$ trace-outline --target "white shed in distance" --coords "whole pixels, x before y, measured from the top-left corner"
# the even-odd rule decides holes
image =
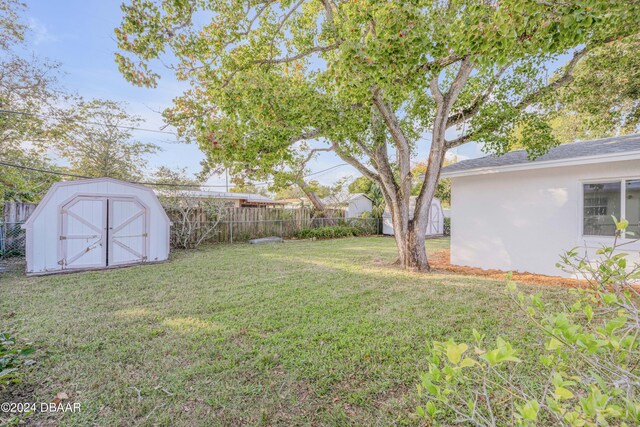
[[[168,259],[170,236],[170,221],[154,192],[150,188],[109,178],[93,179],[55,183],[24,225],[27,237],[26,246],[27,274],[46,274],[78,270],[97,269],[141,263],[162,261]]]
[[[429,217],[425,236],[440,236],[444,234],[444,215],[440,200],[434,197],[429,210]],[[386,207],[382,217],[382,230],[384,235],[394,235],[394,232],[392,218],[389,208]],[[411,196],[409,205],[410,219],[413,219],[413,215],[415,210],[416,196]]]
[[[347,200],[348,206],[345,214],[346,218],[358,218],[362,217],[366,213],[371,214],[373,207],[373,203],[370,197],[363,193],[356,193],[350,195],[349,199]]]

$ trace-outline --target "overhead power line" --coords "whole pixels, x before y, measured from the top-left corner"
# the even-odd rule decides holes
[[[76,178],[83,179],[94,179],[95,177],[81,175],[49,170],[38,168],[21,165],[0,161],[0,166],[5,166],[10,167],[42,173],[60,176]],[[158,186],[181,187],[225,187],[225,185],[213,186],[215,185],[187,184],[159,183],[148,182],[140,181],[126,181],[130,183],[145,185]]]
[[[0,162],[0,166],[10,167],[42,173],[60,176],[83,179],[94,179],[95,177],[81,175],[57,171],[53,171],[34,167],[27,166],[1,161]],[[191,188],[189,187],[202,188],[224,188],[228,186],[224,185],[192,184],[185,184],[163,183],[140,181],[126,181],[130,183],[151,186],[178,187],[184,187]],[[336,165],[329,168],[306,175],[303,177],[305,178],[319,174],[346,165],[346,163]],[[273,181],[265,181],[267,182],[251,183],[250,184],[255,186],[262,185],[267,185],[273,183]]]
[[[161,129],[155,129],[145,128],[128,125],[124,125],[108,124],[84,120],[76,120],[76,121],[87,124],[99,126],[114,127],[116,128],[132,130],[148,132],[178,136],[176,132],[160,130]],[[50,118],[56,120],[62,120],[59,118],[51,115],[17,111],[12,110],[0,109],[0,114],[11,114],[28,116],[44,118]],[[187,141],[177,141],[179,142],[183,142],[187,143]]]
[[[95,177],[86,176],[62,172],[54,171],[14,164],[0,161],[0,165],[49,174],[74,178],[85,179],[91,179]],[[175,132],[124,125],[107,124],[89,121],[77,120],[83,123],[99,126],[105,126],[133,130],[179,136]],[[186,184],[157,183],[149,182],[136,182],[130,181],[131,183],[144,185],[174,187],[193,187],[216,188],[226,188],[227,185]],[[0,109],[0,114],[10,114],[51,118],[57,120],[61,119],[50,115],[39,114],[12,110]],[[343,163],[306,175],[302,178],[307,178],[321,174],[346,165],[348,163]],[[266,181],[268,182],[252,183],[250,184],[257,186],[270,184],[274,181]],[[189,143],[186,141],[176,140],[175,143]],[[160,141],[158,142],[172,143],[168,141]]]
[[[327,172],[340,167],[348,165],[346,164],[348,163],[344,163],[336,165],[335,165],[326,169],[305,175],[304,178],[305,178],[313,176]]]

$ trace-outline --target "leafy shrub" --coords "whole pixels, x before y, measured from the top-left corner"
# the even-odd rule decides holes
[[[296,233],[296,237],[302,239],[331,239],[336,238],[357,236],[366,234],[364,229],[362,227],[343,225],[337,225],[335,226],[330,226],[314,228],[308,228],[302,229]]]
[[[418,392],[424,404],[416,409],[418,414],[436,423],[448,424],[455,422],[479,426],[513,425],[520,426],[551,425],[580,426],[640,426],[640,375],[638,371],[640,360],[640,312],[637,307],[640,295],[634,287],[640,277],[640,265],[628,266],[627,255],[618,251],[619,245],[617,236],[613,245],[598,250],[592,259],[574,249],[561,256],[560,267],[587,280],[591,286],[586,289],[575,290],[573,302],[559,310],[544,302],[539,294],[524,296],[510,280],[507,286],[507,294],[526,315],[532,325],[547,336],[536,361],[532,355],[520,354],[512,344],[500,337],[493,346],[484,342],[484,337],[474,330],[474,344],[457,343],[452,340],[432,343],[429,371],[422,374]],[[540,383],[530,385],[522,374],[523,359],[534,364]],[[616,221],[618,234],[624,231],[629,223]]]
[[[13,336],[6,332],[0,332],[0,386],[6,386],[10,384],[19,382],[19,375],[22,368],[26,365],[30,365],[34,361],[24,358],[34,352],[33,348],[29,346],[25,346],[18,343]]]
[[[443,226],[443,234],[446,236],[450,236],[451,234],[451,218],[449,217],[444,217]]]

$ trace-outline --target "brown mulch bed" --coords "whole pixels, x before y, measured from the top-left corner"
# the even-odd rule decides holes
[[[430,255],[429,260],[431,267],[437,270],[450,272],[465,275],[479,276],[488,278],[505,280],[508,272],[499,270],[485,270],[480,268],[454,265],[450,265],[450,250],[443,250]],[[575,279],[529,273],[527,272],[522,273],[516,272],[512,272],[512,280],[519,282],[531,283],[535,284],[574,287],[584,287],[588,282]]]

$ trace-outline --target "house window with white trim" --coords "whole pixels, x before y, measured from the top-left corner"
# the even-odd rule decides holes
[[[630,222],[627,231],[627,237],[634,238],[640,238],[640,180],[627,180],[625,183],[625,219]],[[632,236],[629,232],[633,232]]]
[[[621,181],[613,182],[589,183],[583,185],[583,235],[588,236],[615,236],[616,227],[612,219],[612,215],[620,219],[621,205],[622,201],[621,192]]]

